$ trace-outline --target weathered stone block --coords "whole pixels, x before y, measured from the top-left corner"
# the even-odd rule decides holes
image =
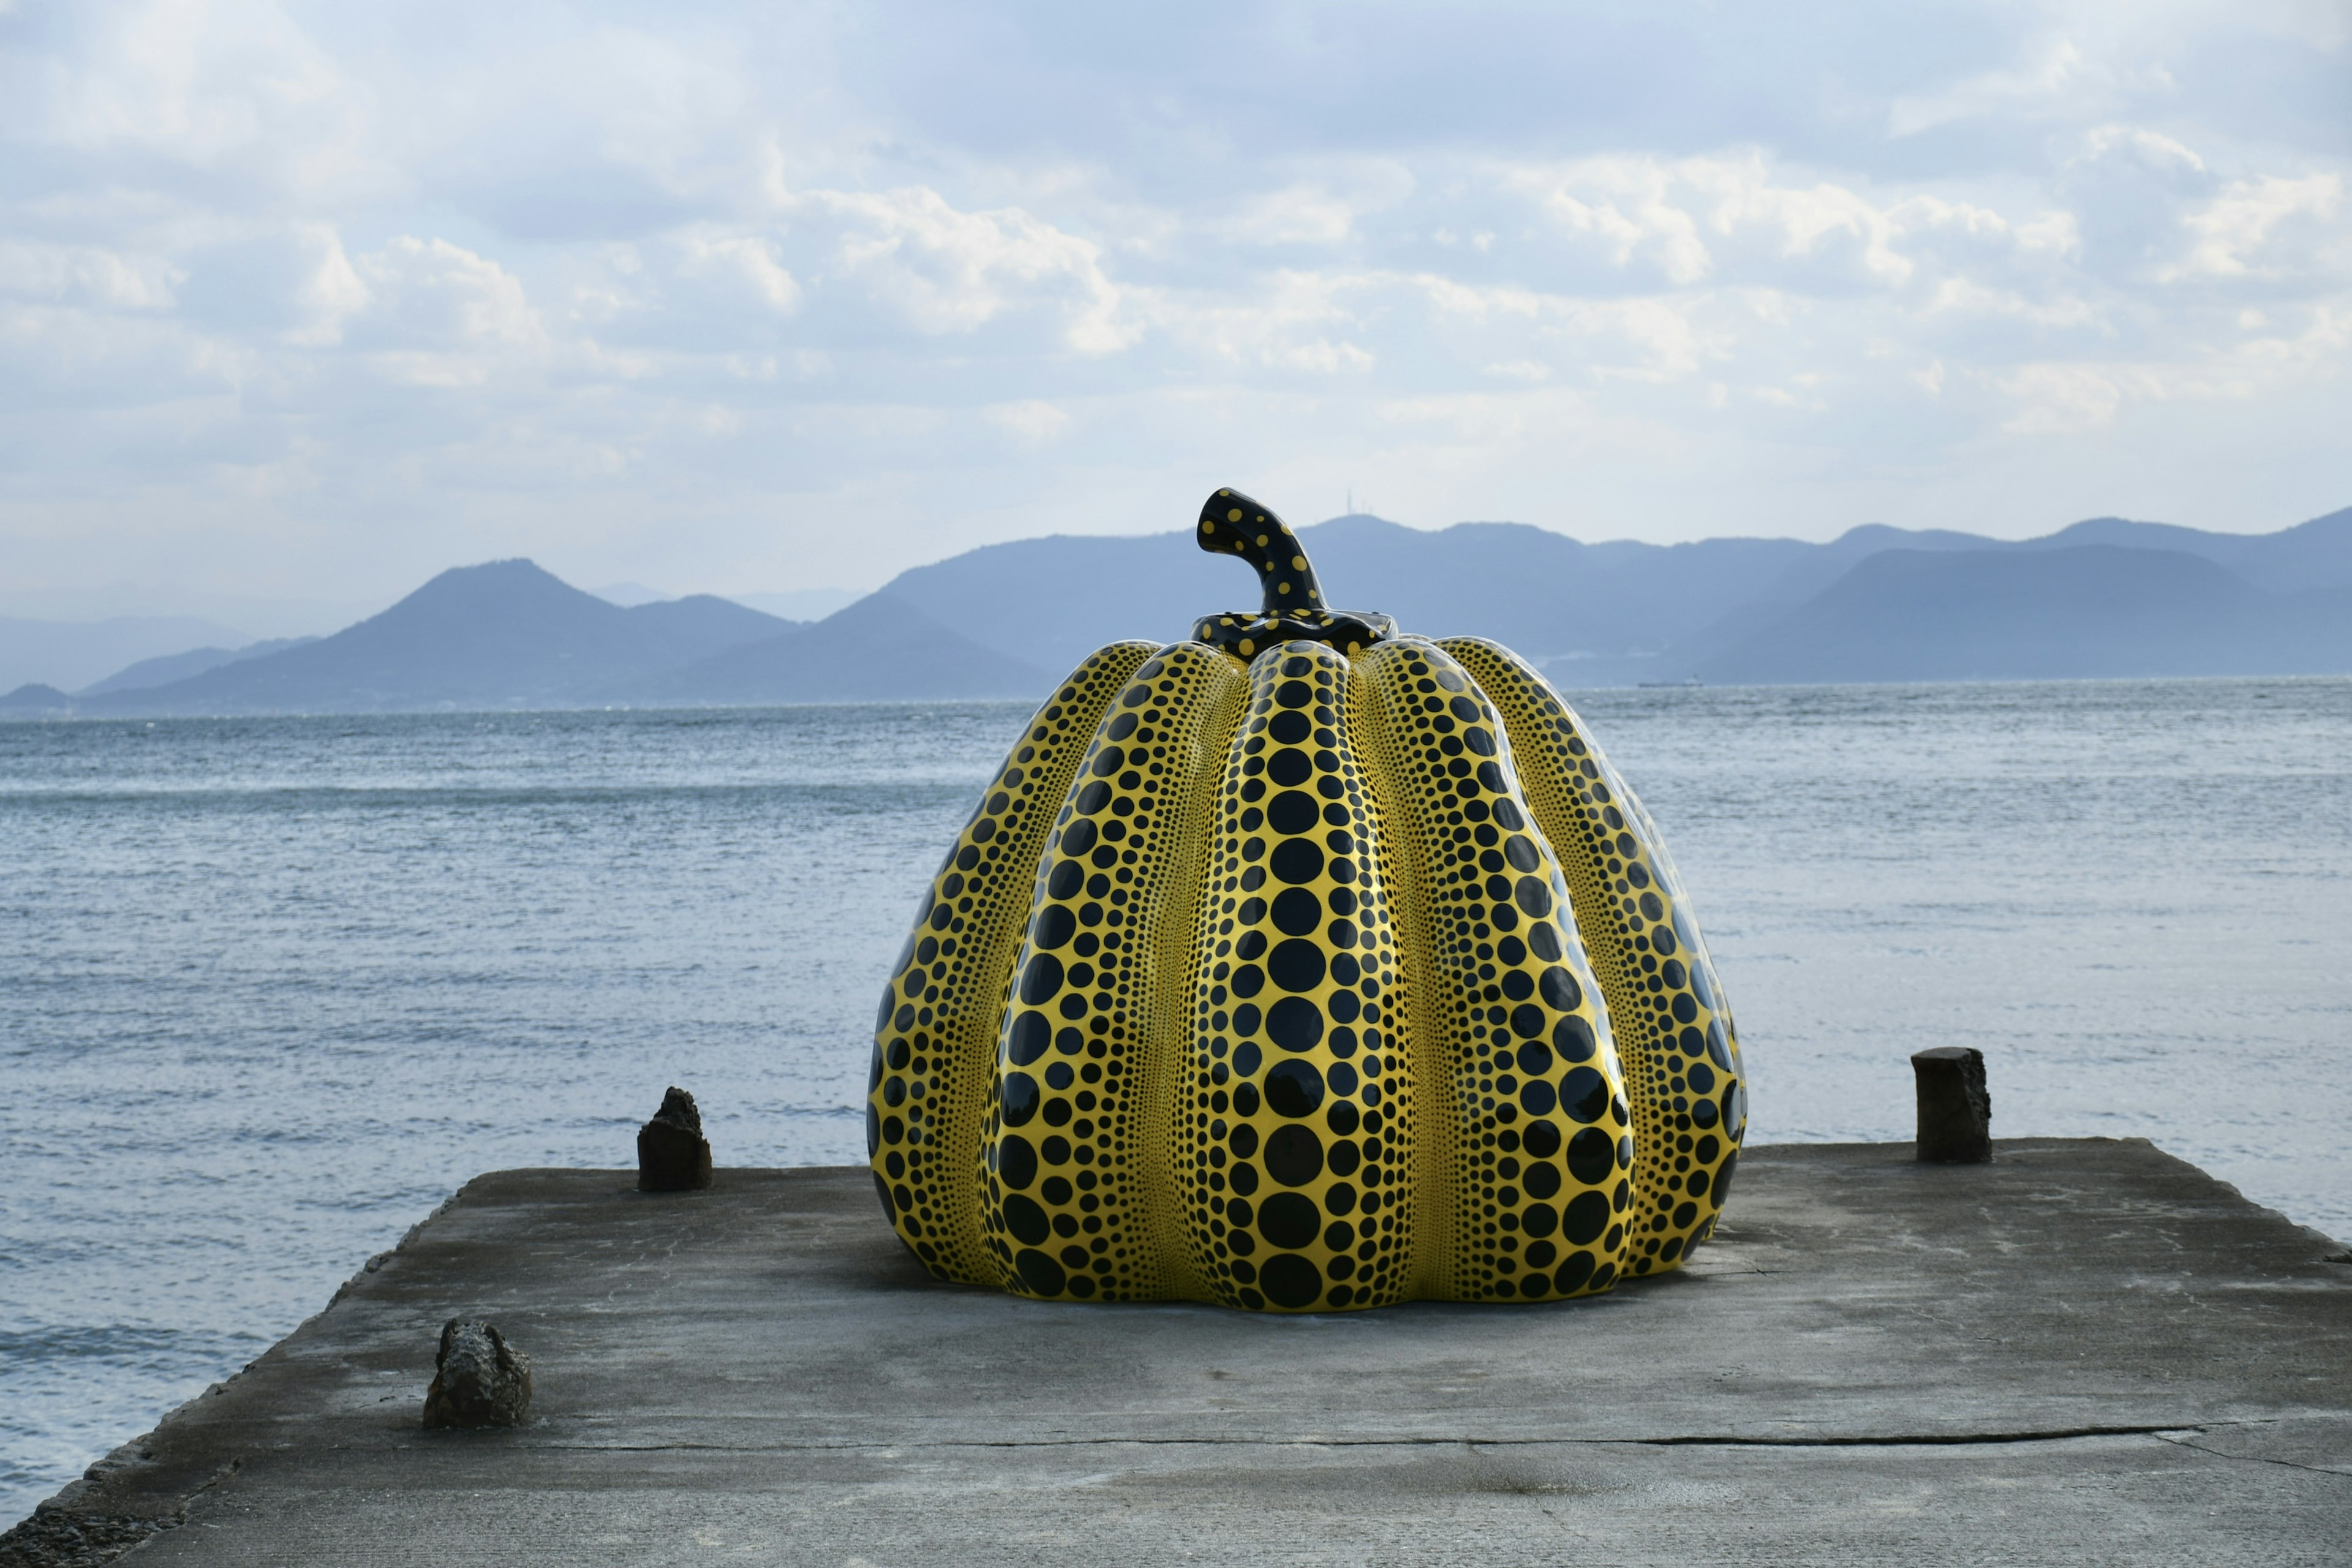
[[[493,1323],[452,1318],[443,1328],[436,1362],[436,1372],[426,1395],[424,1415],[425,1426],[469,1428],[520,1426],[528,1420],[532,1389],[530,1358],[509,1343]]]
[[[1947,1047],[1926,1049],[1912,1056],[1916,1089],[1917,1121],[1916,1158],[1927,1163],[1990,1163],[1991,1156],[1990,1135],[1990,1100],[1982,1053],[1974,1047]]]
[[[667,1089],[662,1107],[638,1131],[639,1191],[669,1192],[709,1188],[712,1184],[712,1161],[709,1142],[703,1137],[698,1110],[691,1094],[674,1085]]]

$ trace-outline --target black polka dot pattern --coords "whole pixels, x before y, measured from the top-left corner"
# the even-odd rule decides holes
[[[1234,660],[1196,643],[1166,647],[1139,668],[1103,718],[1082,760],[1037,879],[1035,909],[1013,973],[982,1133],[987,1241],[1006,1288],[1035,1297],[1118,1301],[1197,1293],[1162,1228],[1147,1166],[1167,1161],[1166,1067],[1186,1048],[1182,1007],[1191,954],[1183,944],[1197,893],[1202,817],[1192,805],[1213,791],[1246,682]]]
[[[1406,1002],[1369,791],[1349,736],[1360,726],[1361,696],[1348,660],[1324,645],[1295,640],[1251,666],[1247,710],[1224,758],[1192,958],[1191,1037],[1176,1108],[1178,1193],[1195,1269],[1219,1300],[1252,1310],[1351,1309],[1402,1300],[1410,1293],[1415,1204],[1412,1076],[1404,1068]]]
[[[1424,1207],[1447,1210],[1441,1289],[1431,1292],[1457,1300],[1546,1299],[1607,1289],[1622,1273],[1634,1145],[1607,1011],[1575,931],[1566,884],[1518,790],[1505,730],[1469,674],[1438,646],[1415,637],[1384,643],[1360,661],[1373,699],[1367,747],[1379,754],[1391,843],[1412,905],[1403,924],[1418,938],[1410,955],[1421,1022],[1414,1063],[1428,1137],[1443,1140],[1439,1181]]]
[[[1243,554],[1265,579],[1264,611],[1203,620],[1191,642],[1111,645],[1087,659],[1033,719],[934,877],[878,1010],[866,1111],[867,1147],[882,1206],[902,1240],[936,1277],[1060,1301],[1199,1300],[1264,1312],[1344,1311],[1416,1299],[1531,1303],[1605,1291],[1625,1279],[1678,1268],[1712,1231],[1732,1181],[1746,1122],[1746,1089],[1730,1012],[1657,830],[1569,709],[1530,667],[1489,641],[1401,637],[1386,618],[1328,611],[1295,536],[1268,510],[1228,489],[1202,510],[1202,546]]]
[[[1636,1276],[1679,1264],[1710,1234],[1730,1185],[1746,1122],[1746,1092],[1732,1016],[1679,880],[1654,825],[1568,707],[1538,673],[1504,647],[1485,639],[1461,638],[1441,644],[1473,675],[1503,714],[1532,811],[1563,862],[1580,928],[1591,955],[1624,1061],[1637,1149],[1626,1268]]]
[[[982,1243],[979,1139],[1004,1009],[1003,1002],[1055,811],[1063,805],[1085,746],[1132,672],[1154,654],[1153,644],[1112,644],[1091,656],[1033,718],[933,879],[881,1003],[870,1065],[866,1128],[869,1158],[884,1210],[908,1247],[939,1278],[967,1283],[1000,1284],[1000,1268]]]

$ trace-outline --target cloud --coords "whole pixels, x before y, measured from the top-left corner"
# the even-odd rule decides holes
[[[2340,8],[2268,1],[1896,9],[1824,0],[1806,26],[1672,0],[1633,19],[1601,5],[1350,7],[1295,0],[1090,16],[1029,0],[975,10],[918,0],[884,16],[846,7],[335,7],[316,0],[26,1],[0,36],[0,534],[26,593],[97,595],[132,567],[164,601],[211,582],[350,598],[461,560],[528,552],[586,575],[752,589],[877,582],[899,567],[1010,532],[1175,526],[1194,487],[1229,478],[1336,500],[1350,483],[1415,522],[1503,515],[1595,534],[1834,530],[1867,519],[1983,527],[2135,510],[2226,526],[2270,526],[2341,504],[2352,250]]]

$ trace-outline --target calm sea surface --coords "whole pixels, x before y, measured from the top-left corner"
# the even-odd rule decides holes
[[[287,1331],[465,1179],[496,1166],[631,1164],[634,1130],[673,1081],[695,1090],[722,1165],[855,1162],[871,1005],[930,871],[1025,712],[1016,706],[966,706],[0,725],[0,1525]],[[1911,1052],[1930,1044],[1976,1045],[1988,1055],[1999,1134],[2145,1135],[2310,1226],[2351,1237],[2352,679],[1607,691],[1576,700],[1668,837],[1743,1026],[1757,1142],[1908,1137]]]

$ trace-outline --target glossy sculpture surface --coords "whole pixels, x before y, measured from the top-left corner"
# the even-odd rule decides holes
[[[866,1138],[882,1205],[903,1240],[936,1276],[1053,1300],[1204,1300],[1251,1310],[1351,1310],[1412,1300],[1557,1300],[1680,1265],[1710,1232],[1729,1187],[1745,1122],[1745,1089],[1729,1012],[1658,832],[1572,712],[1532,666],[1489,640],[1407,636],[1384,615],[1330,609],[1298,540],[1269,509],[1223,489],[1202,509],[1200,547],[1244,556],[1261,574],[1262,608],[1202,618],[1187,642],[1117,642],[1089,656],[1034,717],[936,874],[881,1005],[869,1077]]]

